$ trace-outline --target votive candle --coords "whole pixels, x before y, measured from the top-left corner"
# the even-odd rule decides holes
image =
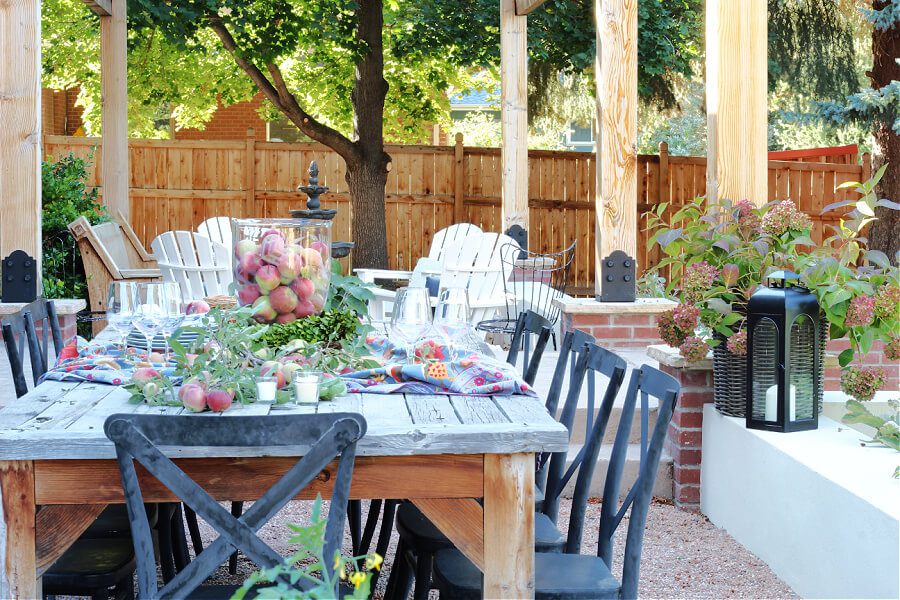
[[[293,382],[295,395],[295,399],[298,404],[318,404],[320,373],[316,372],[312,373],[307,372],[305,373],[295,373],[293,376]]]
[[[257,389],[257,399],[261,402],[273,402],[276,400],[277,384],[275,377],[264,376],[258,378],[256,383]]]

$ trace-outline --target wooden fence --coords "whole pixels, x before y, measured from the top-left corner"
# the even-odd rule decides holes
[[[323,145],[255,142],[249,134],[245,141],[179,141],[134,139],[130,141],[130,205],[132,225],[146,245],[161,232],[177,229],[193,229],[206,218],[224,215],[238,217],[286,217],[289,209],[305,207],[305,195],[297,191],[298,184],[306,182],[309,162],[318,160],[321,183],[332,188],[323,198],[323,206],[338,209],[333,238],[337,240],[351,240],[351,212],[343,159]],[[493,232],[501,229],[501,174],[499,149],[463,147],[460,142],[455,146],[388,146],[392,161],[386,191],[388,252],[392,268],[411,269],[418,257],[426,255],[434,232],[455,222],[471,222]],[[594,238],[595,156],[586,152],[530,151],[528,177],[530,217],[529,246],[535,251],[552,252],[578,241],[572,279],[572,293],[593,292]],[[823,224],[837,219],[819,216],[823,207],[840,199],[853,197],[852,191],[835,189],[841,182],[868,178],[868,158],[864,156],[863,165],[782,161],[769,161],[769,199],[791,198],[816,221],[813,239],[822,239]],[[706,162],[704,157],[669,156],[664,142],[658,155],[639,155],[638,210],[642,214],[661,202],[670,202],[671,210],[706,192]],[[44,155],[59,156],[72,152],[83,157],[94,151],[93,164],[99,164],[99,139],[45,136]],[[644,268],[658,261],[658,252],[647,252],[643,217],[638,237],[638,264]],[[103,188],[98,169],[92,167],[89,184]]]

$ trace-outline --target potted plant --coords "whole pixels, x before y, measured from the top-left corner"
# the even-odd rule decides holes
[[[649,215],[650,246],[659,245],[665,256],[653,270],[668,275],[666,293],[680,304],[658,318],[660,337],[689,361],[701,361],[712,349],[716,406],[724,414],[744,416],[747,336],[745,326],[745,303],[770,272],[785,269],[800,273],[802,283],[818,297],[828,327],[820,329],[822,353],[830,330],[831,339],[848,338],[851,346],[838,357],[845,372],[842,381],[846,392],[860,399],[878,389],[885,379],[879,368],[865,367],[860,363],[877,339],[884,343],[887,356],[893,360],[900,358],[900,319],[897,312],[900,299],[900,272],[883,253],[867,249],[863,230],[874,218],[874,207],[900,208],[896,203],[877,199],[872,190],[885,171],[882,167],[868,183],[844,183],[841,188],[854,187],[861,199],[841,202],[825,207],[824,212],[854,205],[820,245],[811,240],[812,220],[788,200],[771,202],[759,208],[748,200],[707,205],[704,198],[695,199],[665,219],[665,203]],[[819,362],[824,369],[824,354]]]

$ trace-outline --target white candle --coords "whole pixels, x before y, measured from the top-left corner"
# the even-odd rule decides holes
[[[319,374],[300,374],[298,373],[293,375],[293,382],[296,402],[299,404],[315,404],[318,402],[319,390]]]
[[[773,422],[777,421],[777,394],[778,386],[776,385],[768,388],[766,392],[765,421],[769,422]],[[796,421],[796,388],[792,384],[789,389],[789,421]]]
[[[256,381],[257,391],[257,399],[261,402],[274,402],[276,398],[277,386],[276,379],[273,377],[261,377]]]

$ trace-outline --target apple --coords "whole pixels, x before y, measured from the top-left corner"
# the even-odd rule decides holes
[[[275,322],[280,324],[284,324],[289,323],[296,320],[297,318],[295,314],[291,312],[292,313],[288,313],[280,314],[276,317]]]
[[[206,396],[206,401],[211,411],[216,412],[223,412],[232,406],[234,398],[234,394],[228,391],[220,389],[209,390]]]
[[[276,385],[279,390],[286,385],[286,379],[282,369],[281,363],[274,361],[266,361],[262,366],[260,370],[260,376],[270,376],[276,378]]]
[[[257,322],[264,323],[272,322],[277,316],[277,312],[272,307],[267,296],[260,296],[252,305],[254,310],[252,316]]]
[[[256,274],[255,280],[260,289],[263,294],[267,294],[281,284],[281,279],[277,268],[272,265],[263,265]]]
[[[253,304],[262,294],[261,290],[257,284],[253,283],[242,286],[237,293],[237,297],[241,306]]]
[[[299,277],[293,281],[290,286],[291,288],[299,299],[309,299],[316,289],[311,280],[304,277]]]
[[[309,298],[309,301],[317,312],[323,309],[325,302],[323,295],[318,292],[312,293]]]
[[[244,254],[240,257],[238,265],[239,271],[244,278],[249,278],[256,274],[262,264],[260,257],[256,252],[249,252]]]
[[[281,283],[288,286],[299,274],[301,267],[301,260],[298,254],[287,249],[278,261],[276,265],[281,276]]]
[[[280,234],[278,235],[269,235],[264,237],[259,247],[259,256],[263,261],[273,265],[278,263],[285,252],[285,240]]]
[[[258,245],[253,240],[247,239],[243,239],[235,244],[234,252],[236,258],[240,258],[248,253],[256,253],[258,249]]]
[[[307,317],[316,313],[315,306],[308,300],[302,300],[298,302],[298,303],[293,313],[299,318]]]
[[[194,412],[202,412],[207,406],[207,401],[205,392],[201,385],[189,383],[183,385],[179,391],[178,396],[184,407]]]
[[[291,313],[296,307],[298,300],[297,295],[292,291],[290,287],[284,286],[280,286],[272,290],[269,296],[269,301],[271,306],[277,313],[282,314]]]
[[[319,251],[311,247],[306,248],[302,248],[300,253],[303,260],[303,266],[318,268],[321,267],[324,263],[322,256]]]
[[[315,250],[319,253],[322,258],[330,256],[330,249],[326,243],[321,241],[316,241],[311,244],[310,248]]]
[[[194,300],[188,304],[184,314],[188,315],[203,314],[210,312],[210,306],[206,301],[202,300]]]
[[[161,376],[159,372],[155,369],[150,367],[141,367],[134,370],[132,377],[132,382],[142,388],[150,381]]]

